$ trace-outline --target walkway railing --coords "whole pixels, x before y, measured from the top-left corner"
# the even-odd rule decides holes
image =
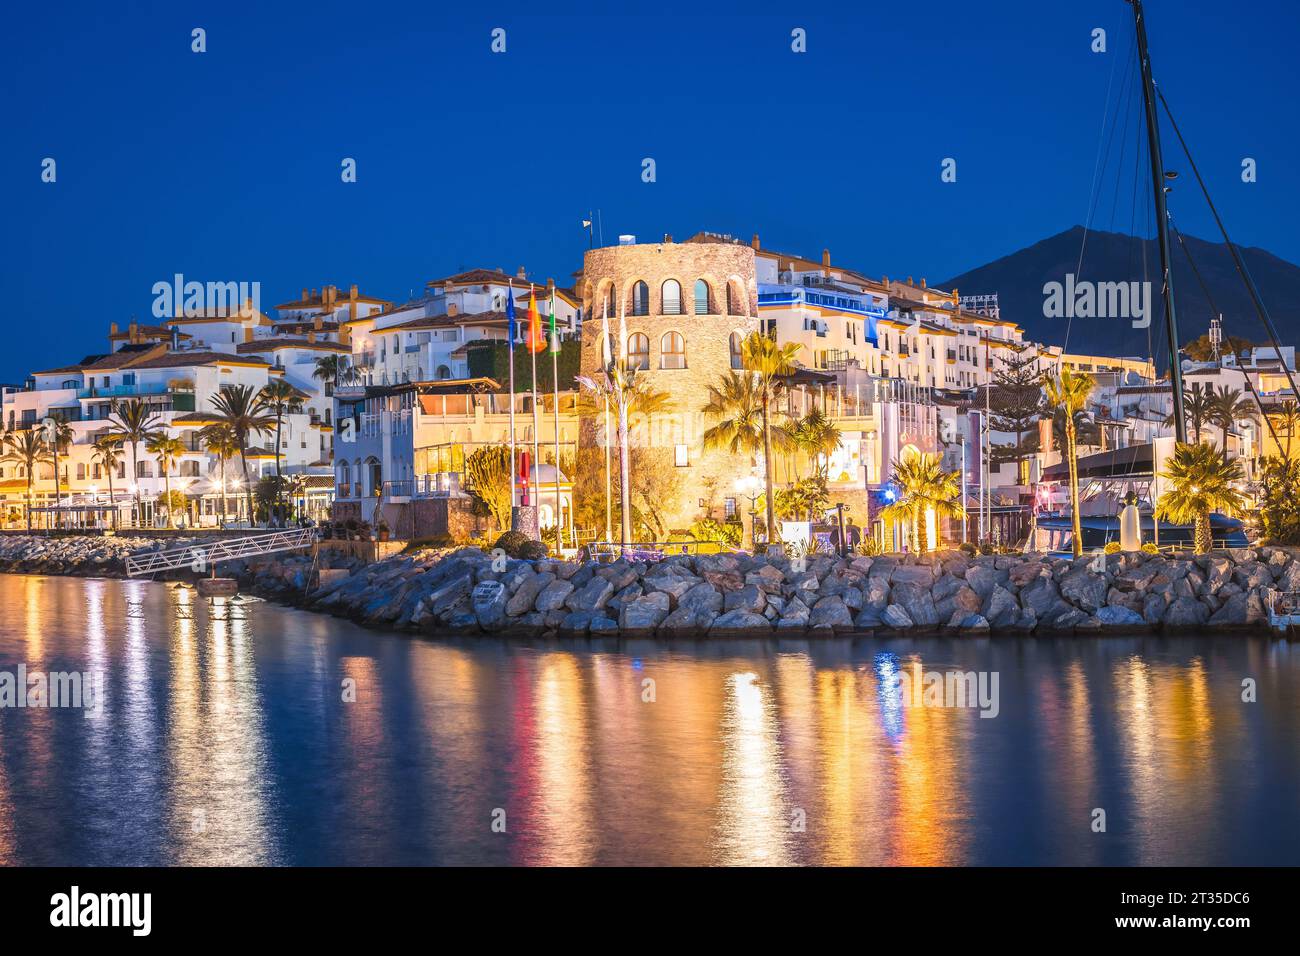
[[[135,576],[182,568],[202,571],[219,561],[307,548],[312,545],[316,533],[314,529],[304,528],[216,541],[208,544],[156,551],[126,557],[127,576]]]
[[[676,555],[690,555],[702,553],[715,553],[729,549],[726,543],[690,540],[686,541],[654,542],[629,542],[627,546],[627,555],[630,561],[654,562]],[[594,541],[585,546],[589,556],[597,560],[615,560],[623,554],[623,546],[620,542]]]

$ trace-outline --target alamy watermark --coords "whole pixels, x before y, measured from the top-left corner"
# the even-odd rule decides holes
[[[86,718],[98,717],[103,713],[104,691],[104,675],[102,671],[78,672],[45,672],[37,670],[28,671],[26,664],[19,664],[15,670],[0,670],[0,708],[29,709],[63,708],[82,709]]]
[[[1052,281],[1043,286],[1044,302],[1043,313],[1046,318],[1114,318],[1131,320],[1133,328],[1146,329],[1151,323],[1152,294],[1151,281],[1107,282],[1076,281],[1075,274],[1067,274],[1064,283]]]
[[[913,662],[911,669],[899,668],[895,677],[903,706],[949,708],[979,708],[981,718],[995,718],[1000,713],[999,692],[999,671],[923,671],[920,662]]]
[[[223,316],[234,318],[250,318],[260,313],[260,282],[212,282],[186,281],[183,274],[176,273],[170,282],[162,281],[154,283],[151,290],[154,296],[152,312],[156,318],[167,319],[182,316],[192,318]]]

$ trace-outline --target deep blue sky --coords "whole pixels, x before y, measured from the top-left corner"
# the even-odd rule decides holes
[[[588,242],[578,220],[599,207],[607,243],[621,232],[683,238],[700,229],[761,236],[766,246],[816,257],[828,245],[834,259],[871,273],[945,278],[1084,221],[1112,60],[1130,48],[1131,12],[1124,0],[841,4],[798,13],[799,5],[628,4],[646,16],[603,14],[566,4],[540,15],[536,5],[470,4],[448,13],[437,3],[27,2],[7,7],[0,93],[5,129],[0,157],[1,285],[12,332],[0,357],[0,382],[104,348],[108,322],[150,317],[152,284],[180,271],[192,279],[261,281],[264,307],[329,282],[399,299],[429,279],[469,266],[517,268],[567,284]],[[1296,53],[1300,14],[1291,0],[1148,0],[1156,78],[1169,96],[1237,240],[1300,262]],[[1210,238],[1212,226],[1184,178],[1173,204],[1183,231]],[[1109,29],[1109,56],[1091,54],[1089,33],[1096,25]],[[58,184],[40,183],[40,162],[47,155],[58,160]],[[1260,182],[1240,183],[1241,157],[1258,159]],[[190,53],[190,29],[207,28],[208,53]],[[359,183],[340,182],[341,158],[357,158]],[[958,183],[940,183],[940,161],[958,159]],[[490,53],[490,30],[507,29],[507,54]],[[794,26],[808,30],[808,53],[789,51]],[[656,159],[658,182],[641,183],[641,159]],[[1180,169],[1171,135],[1165,133],[1169,165]]]

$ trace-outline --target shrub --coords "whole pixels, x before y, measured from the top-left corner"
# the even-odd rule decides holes
[[[1159,549],[1153,542],[1146,542],[1141,547],[1141,551],[1146,554],[1157,555],[1159,554]]]
[[[509,530],[500,535],[496,541],[494,547],[502,549],[511,557],[521,557],[520,551],[530,540],[526,535],[519,531]]]
[[[450,534],[445,533],[412,540],[403,549],[403,554],[412,554],[428,549],[444,549],[454,547],[455,543]]]
[[[696,542],[714,542],[731,546],[738,546],[742,538],[742,530],[739,522],[720,522],[711,518],[706,518],[696,521],[691,527],[688,533]]]
[[[544,542],[531,540],[525,542],[518,550],[516,557],[526,560],[540,560],[546,558],[550,551]]]
[[[1104,546],[1104,553],[1109,555],[1112,554],[1117,554],[1121,553],[1121,546],[1119,542],[1111,541]]]
[[[959,549],[964,555],[973,556],[978,552],[975,544],[970,542],[964,542],[959,545]]]

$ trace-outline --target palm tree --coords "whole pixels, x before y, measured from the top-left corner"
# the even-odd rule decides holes
[[[1212,511],[1220,511],[1229,516],[1239,513],[1245,506],[1245,498],[1232,484],[1245,480],[1240,461],[1222,459],[1212,444],[1178,444],[1162,475],[1171,485],[1160,497],[1156,509],[1157,517],[1179,524],[1195,523],[1194,544],[1196,554],[1207,554],[1212,548],[1210,517]]]
[[[249,519],[251,523],[255,514],[252,489],[247,468],[247,450],[249,437],[254,433],[268,432],[275,426],[275,418],[267,413],[265,405],[257,391],[250,385],[230,385],[222,388],[220,394],[212,399],[214,409],[222,422],[228,425],[238,447],[242,468]]]
[[[317,358],[312,373],[312,377],[328,385],[333,385],[336,381],[340,366],[340,354],[334,353]]]
[[[881,516],[890,522],[902,519],[910,521],[913,551],[921,554],[927,550],[928,536],[921,531],[928,512],[933,511],[936,522],[942,517],[964,517],[965,513],[960,497],[959,473],[946,471],[942,468],[942,455],[935,453],[917,453],[892,463],[894,481],[899,485],[900,494],[897,500],[881,510]]]
[[[763,447],[763,426],[760,396],[753,377],[732,371],[727,373],[707,389],[708,400],[700,409],[706,420],[714,423],[702,435],[704,447],[713,450],[721,449],[732,455],[745,454],[754,459]]]
[[[50,451],[53,463],[55,483],[55,504],[57,509],[60,499],[60,478],[59,455],[60,450],[66,450],[73,442],[75,438],[74,432],[65,420],[52,418],[47,419],[44,429],[43,437]],[[62,529],[62,510],[56,510],[56,526]]]
[[[1193,383],[1190,388],[1184,391],[1184,412],[1194,437],[1193,441],[1199,443],[1202,430],[1206,423],[1214,420],[1214,398],[1212,388],[1203,388],[1200,383]],[[1165,426],[1174,427],[1176,423],[1176,412],[1171,411],[1164,421]]]
[[[178,439],[170,437],[162,430],[153,433],[146,442],[146,449],[157,458],[164,481],[168,528],[174,528],[172,501],[170,493],[170,468],[172,463],[186,451],[184,444]]]
[[[207,452],[218,457],[220,472],[220,510],[222,526],[225,526],[227,513],[226,504],[226,461],[239,453],[239,446],[229,425],[224,422],[219,422],[205,426],[200,430],[199,436]]]
[[[631,537],[630,472],[627,440],[629,407],[638,389],[637,373],[639,368],[633,363],[626,361],[612,360],[609,365],[592,376],[577,376],[578,383],[589,390],[596,401],[603,403],[607,399],[612,400],[617,410],[620,466],[621,550],[624,555],[628,553]]]
[[[1300,407],[1295,400],[1287,400],[1280,403],[1275,414],[1278,416],[1278,430],[1283,432],[1286,437],[1286,445],[1285,458],[1290,461],[1292,441],[1300,424]]]
[[[790,430],[795,448],[808,455],[814,466],[816,474],[824,479],[828,479],[829,463],[830,457],[840,445],[840,430],[830,419],[821,408],[814,406],[808,413],[793,423]]]
[[[1072,515],[1072,547],[1075,558],[1082,554],[1082,535],[1079,505],[1079,491],[1076,455],[1076,442],[1077,436],[1076,415],[1084,410],[1094,386],[1094,379],[1088,374],[1075,372],[1066,365],[1055,375],[1045,375],[1043,381],[1048,408],[1054,412],[1059,410],[1065,417],[1066,446]]]
[[[755,378],[762,420],[766,505],[765,509],[767,541],[773,543],[775,522],[774,511],[772,437],[772,412],[776,399],[786,386],[786,381],[797,369],[795,358],[802,346],[796,343],[778,344],[775,338],[753,331],[741,342],[741,362],[743,369]]]
[[[33,429],[11,431],[5,435],[5,443],[8,450],[2,457],[6,460],[20,463],[25,470],[27,486],[27,529],[30,534],[32,529],[31,514],[33,483],[37,466],[49,458],[49,450],[41,434]],[[57,492],[57,474],[56,476],[56,494]]]
[[[261,389],[258,396],[266,410],[273,413],[275,424],[275,440],[276,506],[280,513],[279,517],[283,518],[283,480],[281,468],[281,435],[283,418],[285,414],[301,408],[301,392],[282,378],[271,381]]]
[[[1242,391],[1225,385],[1216,393],[1211,389],[1211,420],[1220,427],[1222,434],[1222,448],[1225,461],[1227,458],[1228,433],[1240,421],[1254,421],[1256,417],[1256,407],[1253,401],[1242,397]]]
[[[137,524],[143,520],[143,513],[139,489],[138,445],[150,438],[160,420],[147,404],[139,399],[130,399],[123,403],[113,402],[110,423],[116,427],[108,435],[123,443],[130,443],[132,456],[132,471],[135,505],[135,520]]]
[[[110,435],[102,435],[92,443],[92,461],[99,464],[106,472],[108,481],[110,501],[112,506],[111,515],[112,526],[115,530],[117,526],[117,512],[113,482],[113,471],[117,468],[122,452],[120,440]]]

